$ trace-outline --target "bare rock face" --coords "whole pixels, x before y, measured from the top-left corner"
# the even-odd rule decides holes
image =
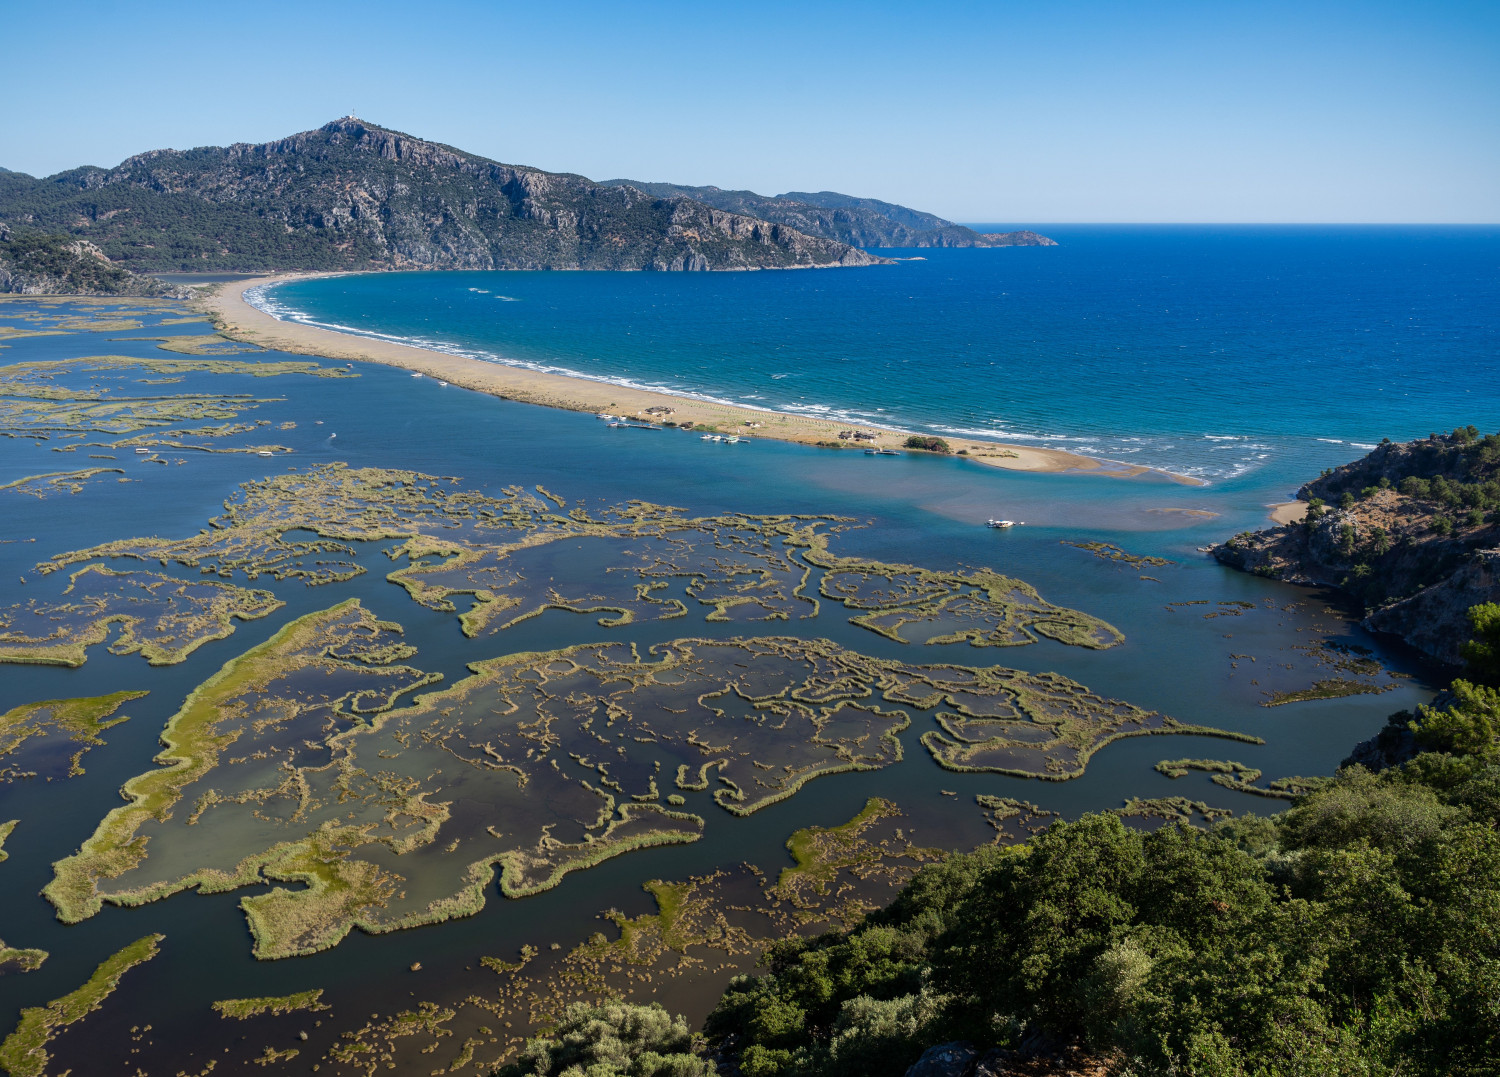
[[[1212,549],[1213,557],[1235,568],[1288,582],[1336,587],[1365,606],[1367,628],[1397,635],[1424,653],[1450,664],[1460,663],[1460,648],[1470,635],[1469,607],[1500,598],[1500,436],[1479,437],[1473,428],[1408,443],[1385,442],[1363,458],[1325,474],[1297,492],[1311,506],[1305,521],[1234,537]]]
[[[629,186],[603,186],[581,177],[504,164],[348,117],[274,142],[143,153],[112,169],[84,168],[38,181],[8,173],[0,187],[0,218],[66,230],[95,242],[112,260],[146,269],[613,269],[704,270],[863,266],[886,262],[840,242],[678,197],[659,197]]]
[[[1472,627],[1466,612],[1470,607],[1487,602],[1500,602],[1500,549],[1476,550],[1452,575],[1406,599],[1395,602],[1371,612],[1364,621],[1368,628],[1400,636],[1423,652],[1453,664],[1462,661],[1458,649],[1469,636]]]

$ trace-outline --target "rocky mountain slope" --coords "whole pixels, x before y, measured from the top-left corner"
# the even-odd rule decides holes
[[[635,188],[659,197],[686,197],[725,210],[783,224],[806,233],[862,247],[951,247],[1056,246],[1055,241],[1034,232],[981,233],[930,214],[892,203],[831,192],[793,192],[767,197],[750,191],[627,180],[607,180],[606,185]]]
[[[1410,443],[1384,442],[1364,458],[1330,471],[1298,491],[1297,498],[1310,504],[1305,521],[1254,533],[1245,532],[1212,549],[1214,557],[1231,566],[1287,582],[1335,586],[1363,604],[1368,628],[1397,635],[1431,656],[1456,665],[1460,660],[1459,649],[1470,633],[1467,609],[1480,603],[1500,601],[1500,434],[1483,436],[1472,426]]]
[[[30,295],[157,296],[181,296],[183,292],[149,277],[139,275],[111,263],[95,244],[63,234],[16,231],[0,223],[0,293],[17,293]]]
[[[607,269],[708,270],[870,265],[881,261],[845,243],[681,197],[595,183],[582,177],[508,165],[347,117],[320,128],[266,144],[151,151],[111,169],[84,167],[40,180],[12,172],[0,173],[0,219],[13,225],[65,232],[93,243],[110,258],[135,271],[318,269]]]

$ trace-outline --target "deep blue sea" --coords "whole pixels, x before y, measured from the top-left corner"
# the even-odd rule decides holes
[[[1500,229],[1490,227],[1053,226],[1057,248],[883,250],[901,263],[864,269],[714,274],[483,272],[375,274],[298,282],[271,288],[258,302],[281,317],[392,338],[481,358],[774,409],[828,415],[925,432],[964,434],[1055,446],[1193,475],[1217,484],[1243,478],[1257,487],[1291,489],[1322,468],[1357,457],[1383,437],[1404,439],[1468,423],[1500,429]]]

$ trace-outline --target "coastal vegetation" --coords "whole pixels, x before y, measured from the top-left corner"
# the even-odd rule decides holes
[[[304,710],[327,709],[335,722],[389,708],[400,695],[432,682],[436,677],[408,667],[380,668],[359,664],[362,641],[372,637],[383,645],[392,627],[375,621],[353,599],[336,607],[292,621],[265,642],[228,663],[193,692],[165,726],[157,768],[129,780],[121,791],[129,803],[113,809],[75,854],[54,864],[54,878],[44,891],[64,922],[76,922],[97,912],[103,899],[98,889],[99,881],[116,878],[138,865],[146,857],[146,842],[138,840],[138,831],[150,821],[166,822],[186,787],[214,770],[222,753],[244,734],[286,724]],[[328,674],[344,673],[345,679],[324,687],[321,699],[284,699],[280,715],[252,719],[265,689],[297,666]],[[239,867],[238,875],[219,872],[154,886],[141,893],[120,895],[121,902],[134,904],[193,885],[243,885],[258,878],[258,862]],[[212,798],[196,807],[192,823],[215,802]],[[348,659],[330,657],[341,651]]]
[[[126,703],[144,697],[147,691],[118,691],[105,696],[39,702],[18,706],[0,715],[0,760],[4,760],[0,781],[9,781],[32,772],[18,772],[12,759],[29,740],[65,736],[79,746],[70,758],[67,769],[56,777],[74,777],[84,773],[80,760],[90,748],[104,744],[101,733],[129,719],[126,715],[114,716],[116,711]],[[12,822],[0,830],[0,845],[9,832]]]
[[[700,984],[705,973],[717,978],[748,963],[779,938],[850,926],[939,854],[914,845],[902,829],[903,814],[890,802],[875,801],[848,823],[802,829],[791,839],[801,853],[796,870],[773,883],[748,864],[675,881],[651,880],[644,885],[656,910],[631,917],[613,909],[602,912],[606,927],[571,949],[523,947],[516,962],[484,957],[480,962],[499,976],[498,984],[449,1005],[425,1004],[371,1021],[345,1035],[329,1057],[373,1075],[375,1066],[395,1061],[397,1045],[404,1041],[412,1057],[431,1055],[459,1038],[451,1026],[478,1021],[478,1033],[461,1044],[447,1068],[471,1064],[482,1046],[491,1059],[504,1059],[522,1045],[527,1030],[557,1029],[575,1004],[590,1001],[640,1003],[656,992]]]
[[[0,609],[0,662],[72,666],[83,666],[90,647],[103,643],[117,625],[117,636],[107,649],[118,656],[139,653],[151,665],[176,665],[203,644],[232,635],[235,621],[259,620],[285,605],[270,592],[213,580],[184,580],[161,573],[142,571],[117,572],[95,562],[72,572],[57,602],[35,599]]]
[[[22,1011],[19,1023],[0,1046],[0,1065],[13,1077],[41,1077],[46,1072],[50,1057],[46,1048],[61,1030],[79,1021],[100,1007],[105,999],[115,991],[126,972],[156,956],[164,935],[152,934],[139,939],[102,962],[86,982],[76,990],[42,1007],[27,1008]]]
[[[1191,771],[1208,772],[1214,783],[1226,788],[1255,795],[1292,800],[1321,787],[1329,779],[1321,778],[1288,777],[1273,780],[1265,787],[1254,785],[1263,775],[1262,770],[1232,761],[1193,759],[1177,759],[1158,762],[1154,768],[1160,773],[1174,779],[1184,777]]]
[[[224,577],[299,579],[318,585],[364,574],[351,542],[402,539],[387,555],[406,564],[387,574],[420,605],[457,614],[466,636],[506,630],[551,610],[596,614],[602,627],[686,616],[695,605],[711,623],[812,618],[821,612],[818,594],[858,612],[850,622],[899,642],[1001,646],[1036,642],[1042,638],[1102,650],[1124,639],[1118,630],[1093,616],[1048,603],[1030,585],[987,569],[946,570],[844,557],[831,551],[831,541],[849,522],[835,517],[726,515],[690,518],[669,507],[633,501],[592,514],[580,507],[565,511],[557,497],[508,486],[498,495],[460,489],[439,477],[397,469],[353,469],[333,464],[247,483],[209,528],[187,538],[127,538],[57,555],[37,566],[43,576],[97,557],[165,561]],[[581,561],[599,567],[559,584],[545,567],[560,542],[595,554]],[[459,597],[470,599],[470,609],[459,613]]]
[[[185,424],[199,424],[193,436],[221,437],[209,423],[224,424],[225,434],[245,430],[241,425],[228,430],[228,422],[275,400],[240,394],[193,392],[165,395],[137,395],[124,384],[143,371],[162,375],[152,383],[172,382],[194,373],[245,375],[259,379],[295,374],[330,378],[357,377],[353,370],[297,360],[257,362],[213,357],[212,353],[199,358],[159,359],[112,355],[19,362],[0,367],[0,436],[30,439],[39,442],[90,434],[113,436],[162,432],[168,437],[189,432],[170,429]],[[98,328],[133,328],[137,323],[116,324]],[[59,446],[57,451],[75,451],[77,444]],[[66,326],[69,321],[55,318],[48,324]],[[173,444],[141,440],[132,445]]]
[[[1308,688],[1294,691],[1268,693],[1268,699],[1261,704],[1270,707],[1313,700],[1339,698],[1363,694],[1379,694],[1394,687],[1390,684],[1378,685],[1346,678],[1330,678],[1317,681]]]
[[[1163,557],[1147,555],[1134,555],[1113,544],[1098,541],[1082,542],[1059,540],[1059,544],[1089,551],[1100,559],[1113,561],[1132,566],[1146,566],[1159,567],[1175,564],[1172,560]]]
[[[50,472],[29,476],[0,485],[0,491],[11,490],[41,499],[64,492],[75,495],[82,492],[89,480],[105,474],[125,475],[124,469],[108,467],[96,467],[72,471]]]
[[[67,923],[91,916],[104,901],[132,906],[194,887],[213,893],[269,880],[304,884],[248,896],[241,901],[259,958],[274,959],[335,946],[353,927],[380,933],[473,914],[482,908],[496,866],[502,893],[515,898],[553,887],[563,875],[635,849],[697,839],[703,819],[656,805],[659,774],[676,772],[680,790],[713,789],[714,802],[744,816],[791,796],[815,777],[886,766],[902,757],[898,733],[910,724],[909,708],[952,707],[969,715],[1015,712],[1008,729],[1034,756],[1012,762],[1016,771],[1047,775],[1060,751],[1080,767],[1079,754],[1059,745],[1085,742],[1094,723],[1106,739],[1121,734],[1120,714],[1148,724],[1159,719],[1093,696],[1073,681],[993,667],[921,666],[861,655],[826,641],[776,637],[678,640],[656,645],[644,661],[632,644],[592,644],[473,663],[472,676],[393,711],[393,702],[436,678],[395,662],[411,656],[395,625],[375,621],[356,600],[293,621],[265,643],[232,660],[194,692],[166,725],[158,768],[129,780],[122,791],[129,803],[112,811],[76,854],[58,862],[45,894]],[[189,840],[182,827],[207,827],[226,836],[207,861],[145,871],[148,882],[131,882],[150,856],[174,863],[173,842]],[[504,821],[504,832],[438,798],[447,784],[460,781],[480,789]],[[423,850],[424,877],[449,871],[451,891],[413,902],[399,857]],[[831,852],[797,844],[798,860],[843,863]],[[307,765],[274,764],[294,748],[311,754]],[[873,802],[855,829],[891,813]],[[840,830],[815,840],[838,843]]]
[[[905,448],[932,452],[942,454],[951,454],[951,447],[947,441],[940,437],[933,436],[911,435],[906,438],[903,444]]]
[[[319,1001],[324,989],[318,988],[283,996],[233,999],[214,1001],[213,1008],[222,1017],[242,1020],[265,1014],[278,1015],[299,1011],[314,1011],[325,1010],[329,1007]]]
[[[36,971],[49,956],[48,951],[26,948],[13,948],[0,941],[0,973],[15,970],[22,972]]]
[[[945,668],[950,679],[942,702],[957,713],[940,711],[935,715],[939,730],[926,731],[920,740],[943,768],[959,772],[984,771],[1060,781],[1080,777],[1092,755],[1107,744],[1124,737],[1158,734],[1188,734],[1214,736],[1250,743],[1264,743],[1258,736],[1204,726],[1186,724],[1156,712],[1148,712],[1123,701],[1101,698],[1070,679],[1054,673],[1031,674],[995,667],[988,669]]]

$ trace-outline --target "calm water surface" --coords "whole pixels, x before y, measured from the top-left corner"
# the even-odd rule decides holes
[[[872,794],[896,798],[918,840],[955,848],[989,839],[971,799],[978,792],[1021,797],[1067,814],[1116,807],[1128,796],[1184,795],[1236,810],[1274,811],[1275,803],[1226,791],[1199,774],[1174,782],[1151,770],[1156,760],[1181,755],[1237,759],[1275,776],[1327,773],[1392,711],[1429,698],[1431,674],[1399,647],[1368,637],[1322,595],[1223,570],[1197,548],[1264,521],[1264,503],[1373,440],[1469,421],[1497,426],[1497,379],[1480,377],[1494,341],[1493,233],[1290,233],[1279,252],[1265,232],[1057,231],[1064,248],[923,253],[928,260],[868,271],[745,275],[443,274],[349,277],[281,289],[272,297],[322,320],[514,357],[743,400],[884,414],[914,427],[1001,429],[1127,457],[1135,437],[1142,461],[1202,470],[1212,485],[1003,473],[954,459],[876,458],[762,441],[729,448],[675,432],[612,431],[590,417],[508,403],[372,365],[353,381],[194,375],[168,391],[244,392],[266,400],[254,417],[297,423],[274,439],[293,448],[297,467],[333,461],[458,476],[467,488],[537,485],[594,506],[640,497],[691,512],[842,513],[866,525],[837,538],[835,550],[921,565],[987,565],[1033,583],[1047,599],[1100,616],[1125,632],[1126,644],[1100,653],[1048,643],[1007,649],[908,648],[852,626],[837,611],[772,630],[821,635],[873,655],[1060,671],[1100,692],[1181,718],[1265,737],[1263,746],[1188,738],[1135,738],[1103,749],[1081,779],[1060,783],[941,771],[916,741],[929,717],[905,732],[905,760],[883,771],[820,778],[786,801],[739,820],[692,793],[688,805],[708,821],[700,843],[635,852],[568,876],[556,890],[517,902],[492,895],[479,916],[376,938],[355,933],[334,949],[305,959],[254,962],[236,894],[187,894],[63,927],[37,891],[118,800],[119,785],[149,767],[162,725],[194,685],[292,618],[353,596],[405,628],[419,665],[457,680],[474,659],[620,637],[586,617],[553,612],[483,641],[464,638],[453,616],[422,609],[384,579],[384,543],[361,552],[368,574],[327,588],[264,581],[289,605],[166,669],[96,649],[81,669],[0,666],[0,711],[27,701],[149,688],[72,781],[0,784],[0,819],[18,818],[0,888],[0,939],[52,953],[40,972],[0,977],[0,1023],[78,987],[102,958],[152,930],[167,934],[160,957],[129,974],[128,986],[56,1044],[57,1069],[101,1073],[101,1059],[169,1074],[219,1058],[218,1074],[248,1070],[243,1059],[309,1030],[292,1070],[306,1073],[343,1029],[426,998],[442,1002],[494,987],[479,955],[512,956],[524,943],[573,945],[598,929],[601,909],[649,910],[641,885],[749,860],[772,872],[790,861],[783,846],[793,828],[847,821]],[[1,492],[0,575],[6,604],[53,593],[32,568],[43,556],[116,537],[193,534],[243,482],[265,475],[269,460],[185,453],[186,464],[166,467],[120,457],[136,484],[96,483],[80,494],[36,501]],[[1323,636],[1371,647],[1401,677],[1389,693],[1266,709],[1265,692],[1315,679],[1295,646]],[[322,986],[334,1008],[319,1029],[297,1015],[241,1031],[208,1014],[206,999],[287,993]],[[13,341],[5,362],[105,352],[159,357],[152,344],[73,336]],[[43,443],[0,443],[0,482],[85,464]],[[618,630],[639,643],[746,631],[693,618]],[[1175,563],[1143,572],[1098,559],[1059,541],[1104,540]],[[722,975],[673,1002],[701,1017]],[[1254,604],[1237,617],[1203,618],[1198,601]],[[996,513],[1027,521],[1005,534],[978,525]],[[429,1072],[433,1061],[403,1059],[402,1072]],[[130,1029],[151,1023],[150,1044],[133,1042]]]

